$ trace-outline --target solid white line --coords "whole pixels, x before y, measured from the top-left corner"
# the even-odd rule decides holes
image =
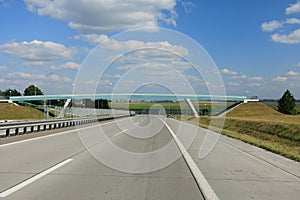
[[[124,130],[120,132],[113,136],[114,137],[119,135],[127,131],[129,129],[124,129]]]
[[[30,184],[46,175],[59,168],[65,165],[73,160],[74,159],[68,159],[64,161],[42,172],[19,184],[1,193],[0,194],[0,198],[4,198],[21,189],[25,187]]]
[[[196,180],[198,185],[199,185],[200,189],[206,200],[218,200],[218,198],[216,194],[211,187],[198,167],[185,148],[176,135],[166,122],[162,119],[161,119],[171,134],[178,146],[192,173]]]
[[[63,132],[49,135],[33,138],[19,141],[6,144],[4,144],[0,145],[0,148],[3,147],[12,145],[21,143],[26,142],[42,139],[50,137],[57,136],[68,133],[74,132],[80,130],[88,129],[93,128],[99,126],[107,125],[113,123],[115,123],[117,121],[122,121],[127,119],[129,118],[125,118],[125,119],[118,120],[114,120],[114,121],[101,124],[99,124],[95,125],[76,129]]]

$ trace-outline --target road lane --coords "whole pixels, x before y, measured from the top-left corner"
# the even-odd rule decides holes
[[[22,181],[27,179],[48,168],[60,162],[81,152],[86,150],[77,134],[76,130],[73,131],[68,131],[64,134],[54,135],[37,138],[19,142],[9,145],[0,145],[0,156],[1,160],[0,169],[0,192],[15,185]],[[91,129],[91,132],[95,131],[98,129],[94,126],[83,128],[87,130]],[[108,124],[104,122],[100,124]]]
[[[1,160],[0,173],[0,188],[7,188],[36,173],[40,170],[46,169],[47,166],[71,156],[73,161],[56,170],[16,192],[4,199],[203,199],[194,179],[186,164],[185,160],[181,157],[165,168],[149,173],[126,173],[115,170],[103,164],[93,157],[84,147],[78,137],[77,133],[70,133],[15,145],[0,148],[0,154],[5,162]],[[188,152],[201,171],[216,194],[221,199],[298,199],[300,191],[300,164],[290,160],[225,136],[221,136],[214,148],[205,158],[199,159],[199,150],[207,134],[206,130],[199,128]],[[120,120],[118,124],[112,123],[101,126],[105,136],[99,136],[99,128],[86,129],[83,134],[92,140],[91,149],[99,147],[105,142],[107,136],[114,145],[136,153],[145,153],[157,150],[168,144],[172,144],[173,139],[166,128],[162,127],[159,119],[142,116]],[[166,119],[167,123],[176,134],[180,134],[178,130],[187,135],[195,131],[195,126],[186,123],[180,124],[176,120]],[[146,139],[142,137],[160,129],[158,133]],[[141,167],[145,167],[145,163],[141,163]],[[40,152],[33,149],[40,149]],[[162,159],[167,157],[162,155]]]
[[[83,151],[72,157],[73,161],[14,193],[4,199],[101,199],[202,199],[202,196],[193,177],[188,168],[183,158],[178,158],[174,163],[167,167],[157,171],[149,173],[140,173],[134,174],[121,172],[110,168],[104,165],[94,158],[87,152],[87,151]],[[102,126],[106,136],[115,144],[129,151],[141,153],[150,152],[158,149],[172,141],[172,137],[164,126],[159,133],[152,137],[148,138],[136,138],[126,133],[127,131],[122,130],[114,123]],[[150,130],[154,130],[153,125],[148,127],[150,119],[146,117],[135,117],[133,120],[137,127],[128,127],[132,133],[137,134],[143,126]],[[76,140],[76,134],[65,134],[64,142],[68,144],[78,151],[82,150],[83,147]],[[85,134],[89,137],[96,138],[93,142],[93,149],[103,142],[96,129],[87,129]],[[56,145],[56,141],[51,141],[52,147],[46,146],[43,148],[51,152]],[[19,151],[30,147],[26,146],[20,147]],[[62,138],[56,137],[51,138],[59,140]],[[153,120],[155,124],[162,122]],[[31,149],[36,146],[30,144]],[[67,157],[68,153],[61,153]],[[46,163],[47,158],[43,158]],[[10,165],[14,162],[10,160]],[[60,151],[65,151],[61,148]],[[127,124],[130,124],[128,120]],[[126,123],[120,126],[126,125]]]
[[[231,138],[222,135],[213,149],[205,158],[201,159],[199,157],[199,151],[202,144],[207,133],[207,130],[200,128],[191,146],[188,151],[209,183],[220,199],[259,199],[282,200],[280,199],[298,200],[300,192],[300,163],[293,161],[259,148]],[[186,131],[194,131],[194,125],[182,123],[180,127]],[[178,122],[173,120],[168,120],[168,122],[173,129],[178,129]]]

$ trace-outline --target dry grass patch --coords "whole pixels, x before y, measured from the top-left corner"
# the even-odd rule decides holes
[[[260,147],[298,161],[300,161],[300,116],[291,116],[282,114],[261,103],[249,103],[247,104],[243,104],[232,111],[226,116],[222,134],[235,138]],[[212,117],[202,117],[199,119],[188,120],[188,122],[207,128],[214,130],[216,130],[215,125],[225,119]],[[186,117],[181,120],[187,121]]]
[[[40,111],[33,108],[22,106],[15,106],[14,104],[8,103],[0,103],[0,120],[12,120],[31,119],[43,119],[44,117],[43,112]]]

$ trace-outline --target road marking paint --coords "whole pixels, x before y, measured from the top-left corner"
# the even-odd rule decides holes
[[[26,142],[42,139],[50,137],[57,136],[73,132],[82,130],[87,129],[94,128],[94,127],[107,125],[112,123],[116,123],[116,121],[118,122],[123,121],[129,118],[125,118],[125,119],[118,120],[114,120],[114,121],[101,124],[99,124],[91,126],[80,128],[59,133],[57,133],[49,135],[39,137],[28,139],[23,140],[19,141],[6,144],[2,144],[2,146],[0,143],[0,148],[3,147],[12,145],[21,143]]]
[[[182,154],[196,181],[203,195],[206,200],[218,200],[218,198],[216,194],[211,187],[198,167],[185,148],[176,135],[166,122],[162,119],[161,120],[165,125],[171,134],[180,150]]]
[[[74,159],[68,159],[64,161],[42,172],[37,174],[34,176],[28,179],[13,187],[7,190],[0,193],[0,198],[4,198],[21,189],[25,187],[30,184],[46,175],[59,168],[65,165],[73,160]]]
[[[124,129],[124,130],[114,135],[113,137],[117,136],[127,131],[129,129]]]

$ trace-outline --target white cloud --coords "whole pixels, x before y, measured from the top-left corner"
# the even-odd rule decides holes
[[[289,18],[287,19],[286,19],[285,23],[290,24],[300,24],[300,19],[296,18]]]
[[[248,78],[247,75],[245,75],[241,74],[243,75],[232,76],[233,79],[247,79]]]
[[[181,4],[184,9],[186,13],[191,13],[192,9],[195,7],[196,7],[194,3],[191,1],[180,0]]]
[[[287,35],[288,34],[279,34],[277,33],[272,35],[272,40],[275,42],[287,44],[296,44],[300,43],[300,29],[298,29],[293,32]]]
[[[276,33],[271,35],[272,40],[275,42],[287,44],[296,44],[300,43],[300,29],[298,29],[291,32],[288,34]],[[292,17],[294,18],[288,18],[284,20],[280,21],[275,20],[268,22],[264,22],[261,27],[263,31],[265,31],[270,32],[280,28],[283,28],[285,24],[292,24],[292,25],[296,24],[300,24],[300,19],[296,18]],[[300,1],[297,1],[295,4],[291,4],[287,9],[286,7],[286,14],[289,15],[295,13],[300,13]]]
[[[166,41],[156,42],[146,42],[134,40],[124,41],[119,41],[115,39],[107,38],[106,40],[102,41],[101,46],[105,51],[108,50],[108,51],[117,52],[117,57],[114,56],[108,59],[112,64],[116,70],[126,71],[134,68],[134,67],[142,65],[148,68],[153,70],[159,67],[169,67],[179,72],[182,72],[193,68],[192,64],[181,58],[189,54],[188,50],[181,46],[177,45],[173,45]],[[130,52],[120,56],[120,51]],[[161,75],[163,73],[157,72]]]
[[[179,45],[175,45],[171,44],[167,41],[150,42],[146,42],[137,40],[134,40],[120,41],[113,38],[109,38],[107,35],[101,34],[102,35],[96,34],[81,34],[83,35],[78,35],[74,36],[74,39],[82,40],[90,43],[94,45],[100,43],[101,41],[101,48],[112,51],[128,51],[133,50],[150,48],[153,49],[157,49],[161,52],[162,51],[158,49],[162,49],[181,55],[188,55],[189,51],[185,48]]]
[[[266,32],[270,32],[276,30],[274,29],[282,28],[283,26],[281,22],[274,20],[269,22],[265,22],[261,25],[261,29]]]
[[[2,71],[6,71],[7,69],[7,67],[5,66],[0,66],[0,73]]]
[[[27,67],[33,67],[31,66],[35,67],[38,67],[46,65],[51,63],[52,62],[44,61],[26,61],[28,62],[24,62],[24,66]]]
[[[235,71],[231,70],[224,68],[226,69],[222,69],[221,72],[221,73],[231,75],[235,75],[239,74]]]
[[[12,3],[12,0],[8,1],[9,0],[0,0],[0,5],[5,8],[10,8],[10,4]]]
[[[14,73],[9,73],[8,76],[8,78],[15,78],[30,79],[41,79],[46,78],[46,76],[42,74],[24,73],[26,72],[12,72]]]
[[[163,49],[180,55],[188,55],[188,49],[178,45],[173,45],[168,42],[169,41],[151,42],[145,42],[136,40],[120,41],[113,39],[108,38],[110,39],[104,40],[101,44],[103,48],[113,51],[127,51],[147,48],[156,49],[161,52],[159,49]]]
[[[94,45],[96,45],[103,41],[108,39],[108,36],[103,34],[99,35],[100,34],[81,34],[83,35],[78,35],[74,36],[74,39],[86,41],[84,42],[88,42]]]
[[[144,50],[134,51],[130,54],[128,54],[124,55],[114,62],[114,64],[118,70],[126,71],[142,65],[144,68],[150,71],[154,71],[158,75],[162,75],[163,73],[164,72],[159,72],[159,69],[161,68],[167,69],[167,68],[175,70],[180,73],[184,73],[184,71],[189,70],[193,70],[193,65],[190,63],[181,58],[181,57],[168,52],[154,49],[148,49]]]
[[[118,79],[122,77],[120,74],[104,74],[103,77],[108,78],[114,78]]]
[[[67,49],[64,45],[48,41],[45,42],[37,40],[34,40],[30,42],[24,41],[19,43],[17,42],[10,42],[0,45],[0,51],[4,54],[18,58],[25,59],[23,60],[42,61],[48,61],[60,59],[71,59],[73,55],[73,53],[72,49],[68,48]]]
[[[170,24],[176,25],[176,13],[174,9],[176,5],[176,0],[153,0],[149,1],[133,0],[88,0],[90,1],[82,0],[66,0],[62,1],[32,0],[24,0],[29,10],[35,12],[39,15],[48,15],[56,19],[68,22],[70,27],[77,30],[82,33],[91,33],[107,31],[125,30],[126,29],[146,27],[158,27],[160,21]]]
[[[282,82],[283,82],[287,81],[287,77],[279,76],[277,76],[277,77],[273,79],[273,81]]]
[[[113,83],[109,80],[100,80],[98,84],[101,86],[111,86],[112,84]]]
[[[296,2],[298,3],[292,4],[287,8],[286,9],[286,14],[289,15],[295,13],[300,13],[300,1]]]
[[[300,75],[300,73],[298,72],[290,71],[286,73],[288,74],[286,75],[295,76]]]
[[[73,62],[69,62],[65,63],[61,65],[51,66],[50,69],[53,70],[76,70],[80,69],[80,67],[81,65],[77,63]]]
[[[66,77],[61,77],[55,74],[48,74],[50,75],[44,74],[34,73],[16,72],[12,72],[14,73],[8,73],[6,77],[12,81],[18,81],[18,83],[21,83],[28,82],[29,79],[31,83],[36,82],[41,82],[50,81],[54,82],[58,81],[63,82],[70,82],[71,79],[70,79]]]
[[[258,81],[263,81],[265,79],[262,77],[251,77],[251,80]]]
[[[226,85],[230,87],[233,86],[241,86],[241,84],[236,82],[230,82]]]
[[[282,28],[283,28],[284,23],[285,24],[300,24],[300,19],[296,18],[289,18],[285,20],[280,22],[281,21],[273,20],[269,22],[264,22],[261,26],[262,31],[269,32],[271,32],[277,29]]]

